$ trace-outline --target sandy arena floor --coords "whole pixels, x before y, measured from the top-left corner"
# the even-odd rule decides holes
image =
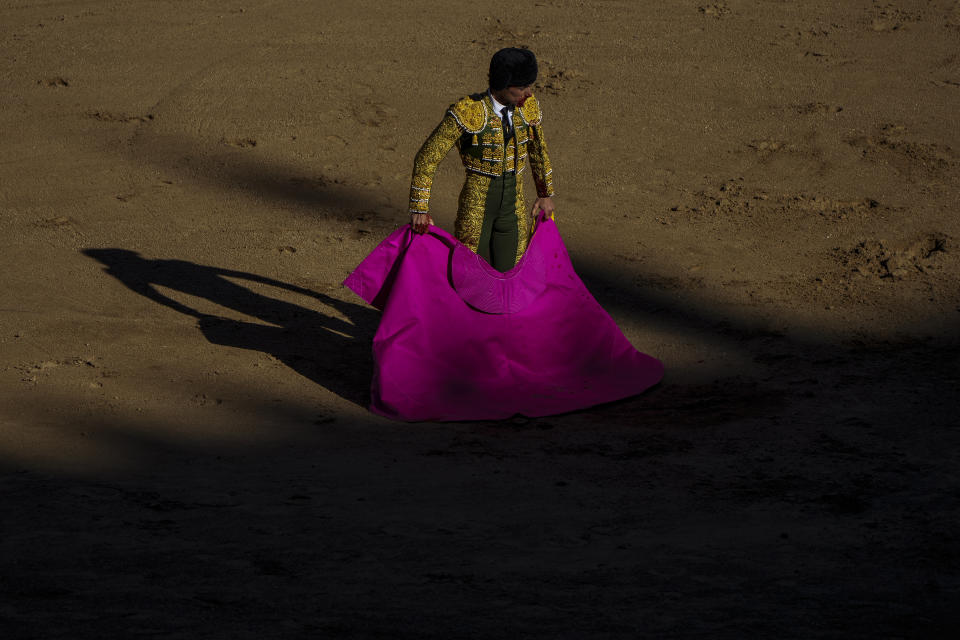
[[[492,2],[231,0],[4,0],[0,5],[0,265],[0,638],[26,638],[938,638],[960,625],[960,400],[960,2],[953,0],[728,0]],[[412,157],[451,101],[484,88],[488,57],[502,46],[534,49],[542,63],[538,88],[556,176],[559,229],[585,282],[637,348],[665,360],[665,382],[646,395],[573,414],[493,423],[397,424],[368,414],[369,346],[379,315],[338,283],[388,232],[404,223]],[[431,206],[438,224],[451,230],[462,171],[453,154],[440,169]]]

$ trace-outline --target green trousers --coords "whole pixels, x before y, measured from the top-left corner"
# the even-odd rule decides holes
[[[503,176],[491,180],[486,197],[484,217],[477,249],[477,253],[496,269],[502,273],[515,266],[518,241],[518,223],[516,207],[516,177],[514,173],[508,173]]]

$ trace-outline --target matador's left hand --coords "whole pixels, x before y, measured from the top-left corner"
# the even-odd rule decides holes
[[[426,233],[430,226],[435,224],[431,216],[425,213],[411,213],[411,221],[410,225],[414,233],[421,234]]]
[[[538,199],[534,202],[531,212],[531,216],[536,219],[539,210],[543,210],[547,218],[551,219],[554,217],[555,207],[551,197],[536,198]]]

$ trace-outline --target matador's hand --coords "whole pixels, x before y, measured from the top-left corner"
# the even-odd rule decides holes
[[[435,224],[432,218],[429,214],[421,213],[413,213],[411,216],[411,225],[412,229],[415,233],[422,234],[426,232],[430,226]]]
[[[539,210],[543,210],[547,218],[553,219],[555,210],[555,206],[551,197],[536,198],[538,199],[534,202],[531,212],[531,216],[536,219]]]

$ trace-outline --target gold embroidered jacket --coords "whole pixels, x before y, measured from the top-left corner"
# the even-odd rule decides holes
[[[538,100],[532,95],[514,112],[513,121],[514,135],[505,146],[501,117],[494,109],[488,93],[466,97],[451,105],[441,122],[422,145],[415,159],[410,195],[410,213],[427,213],[433,178],[439,164],[453,146],[457,146],[467,174],[461,190],[455,228],[455,237],[476,252],[484,215],[486,195],[491,179],[509,172],[516,173],[516,207],[519,235],[517,260],[525,251],[530,235],[531,221],[525,210],[522,177],[528,160],[539,197],[553,197],[552,169],[541,127],[542,116]]]

